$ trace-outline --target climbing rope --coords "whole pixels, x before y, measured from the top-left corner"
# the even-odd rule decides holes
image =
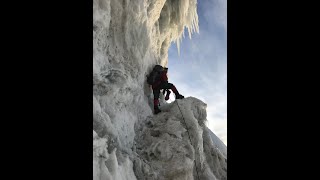
[[[189,132],[187,125],[181,110],[179,105],[177,100],[176,102],[177,104],[183,119],[185,123],[188,135],[191,145],[193,146]],[[196,169],[198,180],[200,180],[197,167],[196,162],[196,158],[194,161]]]
[[[177,100],[176,102],[178,107],[183,119],[186,126],[186,128],[190,142],[193,147],[193,145],[191,139],[191,137],[188,129],[190,129],[187,126],[187,124],[185,120],[179,105]],[[137,154],[132,153],[132,155],[137,156],[145,163],[148,165],[149,165],[150,169],[151,168],[153,167],[143,158],[138,154],[136,153]],[[196,159],[194,160],[196,172],[197,174],[198,180],[200,180],[197,166],[196,161]],[[116,145],[117,150],[122,153],[125,154],[127,154],[130,158],[130,154],[126,153],[128,152],[123,151],[118,147]],[[102,158],[107,158],[101,155],[99,156]]]

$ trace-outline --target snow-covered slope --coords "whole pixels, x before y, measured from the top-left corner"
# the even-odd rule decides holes
[[[125,180],[130,179],[197,179],[197,174],[204,179],[226,179],[226,148],[222,142],[203,124],[206,119],[206,106],[202,101],[191,97],[168,104],[162,99],[161,107],[164,112],[153,117],[152,110],[152,92],[145,82],[145,76],[155,64],[168,65],[168,49],[172,41],[179,42],[183,34],[184,27],[188,28],[191,36],[192,32],[198,31],[198,19],[196,11],[196,0],[93,0],[93,7],[93,137],[93,179]]]

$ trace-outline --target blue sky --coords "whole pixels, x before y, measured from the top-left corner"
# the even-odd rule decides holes
[[[186,37],[182,39],[180,46],[180,56],[178,55],[178,51],[175,43],[172,43],[169,49],[169,57],[168,70],[169,81],[175,85],[181,94],[186,97],[191,96],[195,97],[203,101],[207,104],[207,112],[208,126],[227,146],[227,0],[199,0],[197,11],[199,19],[199,33],[194,33],[190,41],[187,30],[185,32]]]

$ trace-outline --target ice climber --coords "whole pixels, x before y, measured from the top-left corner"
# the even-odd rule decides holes
[[[167,74],[168,68],[165,68],[159,65],[155,65],[155,66],[152,71],[147,77],[147,83],[152,86],[154,98],[154,114],[157,114],[161,112],[161,111],[159,108],[159,100],[160,90],[163,90],[163,95],[166,91],[165,101],[169,99],[170,92],[169,88],[170,89],[174,92],[176,100],[177,99],[182,99],[185,97],[180,94],[179,93],[175,86],[171,83],[168,83],[168,79]]]

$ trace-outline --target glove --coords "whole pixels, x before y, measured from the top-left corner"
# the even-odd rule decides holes
[[[163,95],[165,95],[165,92],[169,90],[168,89],[164,89],[163,91]]]
[[[171,91],[167,89],[166,91],[167,93],[165,97],[166,102],[168,99],[169,101],[169,96],[171,92]]]

